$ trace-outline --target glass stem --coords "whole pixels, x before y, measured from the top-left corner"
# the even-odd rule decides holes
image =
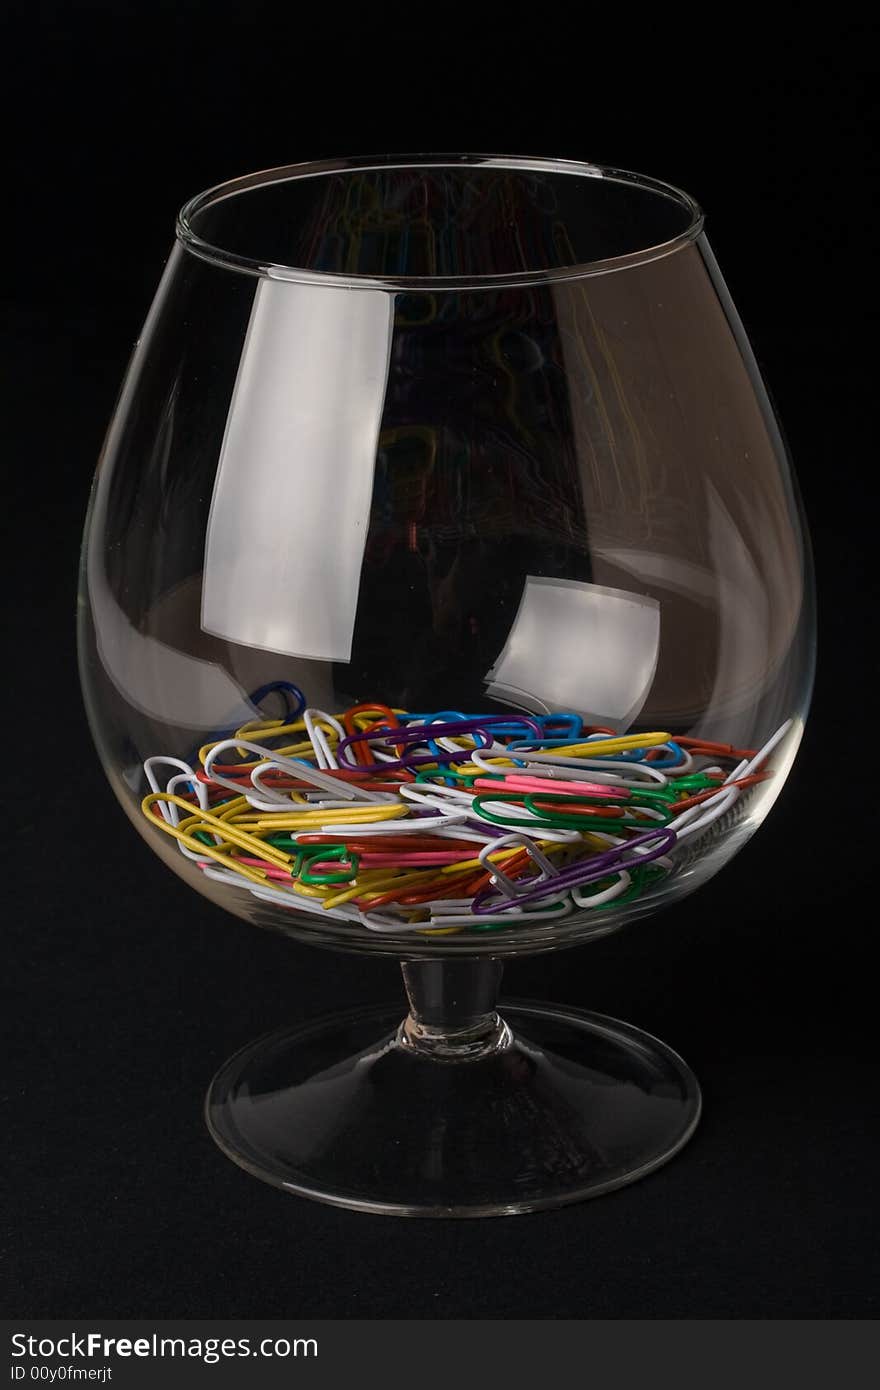
[[[477,1060],[499,1052],[510,1046],[513,1036],[495,1009],[504,963],[492,958],[473,960],[431,960],[402,962],[401,968],[411,1011],[399,1029],[398,1040],[401,1045],[435,1060],[451,1062]]]

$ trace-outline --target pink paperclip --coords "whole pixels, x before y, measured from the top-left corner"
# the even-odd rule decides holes
[[[560,778],[543,778],[514,774],[504,776],[503,785],[497,779],[483,778],[476,778],[473,784],[474,788],[481,791],[505,791],[531,793],[568,793],[574,795],[598,795],[626,800],[629,795],[629,790],[614,788],[608,785],[574,781]]]
[[[467,859],[466,851],[434,851],[422,852],[416,851],[401,854],[391,853],[361,853],[359,857],[360,864],[362,868],[393,866],[425,867],[455,863]]]
[[[268,878],[284,882],[289,884],[291,880],[291,873],[268,861],[248,856],[240,856],[238,861],[247,865],[264,870]]]

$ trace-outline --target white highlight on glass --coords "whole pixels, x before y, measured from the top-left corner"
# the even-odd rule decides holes
[[[504,648],[486,677],[488,693],[498,700],[538,713],[564,709],[581,714],[587,722],[613,727],[617,733],[627,730],[642,709],[651,687],[657,665],[660,636],[660,604],[653,598],[585,582],[527,576],[520,604]]]
[[[393,316],[393,297],[381,291],[351,293],[346,290],[264,279],[258,285],[223,440],[207,529],[201,619],[203,630],[238,643],[290,655],[330,661],[350,660],[363,554],[367,535],[376,451],[386,389]]]
[[[94,628],[98,654],[111,681],[133,707],[152,719],[201,731],[235,727],[261,715],[249,699],[246,693],[219,664],[179,651],[137,629],[112,596],[103,568],[103,558],[94,545],[88,555],[87,583],[95,621]]]

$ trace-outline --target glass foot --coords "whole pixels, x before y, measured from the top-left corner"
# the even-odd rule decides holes
[[[243,1048],[220,1069],[209,1090],[205,1113],[211,1134],[225,1154],[253,1175],[299,1195],[340,1206],[386,1214],[442,1217],[503,1215],[548,1208],[602,1194],[644,1176],[673,1156],[693,1133],[700,1114],[700,1092],[694,1075],[673,1051],[643,1031],[607,1017],[563,1008],[519,1004],[502,1008],[504,1026],[495,1051],[463,1061],[436,1060],[409,1045],[396,1007],[354,1012],[271,1034]]]

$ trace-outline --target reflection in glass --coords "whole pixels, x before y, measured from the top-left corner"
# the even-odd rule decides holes
[[[357,292],[265,279],[258,282],[222,443],[207,527],[201,619],[203,630],[248,646],[324,660],[349,660],[357,607],[360,571],[367,534],[377,442],[383,410],[391,340],[393,301],[386,293]]]
[[[659,651],[660,605],[655,599],[573,580],[550,580],[527,575],[522,597],[507,641],[487,678],[487,691],[494,699],[530,711],[548,715],[555,710],[575,710],[587,725],[610,725],[618,734],[627,731],[643,707],[653,680]]]

